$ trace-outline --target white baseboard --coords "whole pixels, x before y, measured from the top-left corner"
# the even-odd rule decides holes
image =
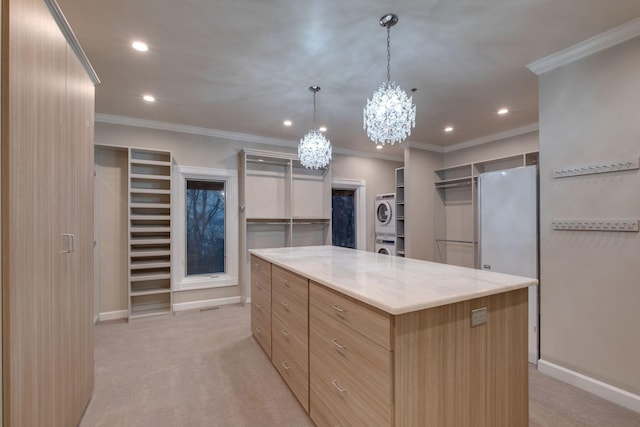
[[[634,411],[640,413],[640,396],[621,389],[584,375],[544,360],[540,359],[538,362],[538,370],[543,373],[579,388]]]
[[[215,299],[195,301],[194,302],[178,303],[173,303],[173,311],[177,312],[180,311],[220,306],[224,305],[241,303],[243,299],[239,296],[235,297],[231,297]]]
[[[128,310],[117,310],[119,311],[115,311],[100,313],[99,316],[99,321],[106,321],[111,320],[124,319],[128,318]]]

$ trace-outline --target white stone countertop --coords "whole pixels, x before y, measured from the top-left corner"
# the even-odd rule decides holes
[[[313,246],[264,249],[250,249],[250,253],[274,264],[282,267],[393,315],[397,315],[509,291],[538,284],[536,279],[412,259],[331,246]]]

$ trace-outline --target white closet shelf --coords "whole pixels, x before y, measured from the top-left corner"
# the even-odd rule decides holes
[[[171,180],[171,176],[169,175],[161,175],[141,174],[132,174],[130,175],[131,179],[153,180],[162,180],[167,181]]]
[[[131,194],[152,194],[165,195],[169,195],[171,194],[171,190],[167,189],[157,189],[137,188],[131,188],[130,191]]]
[[[144,165],[163,166],[170,167],[172,162],[168,161],[144,160],[140,159],[132,159],[131,162],[132,165]]]
[[[172,206],[171,205],[170,203],[149,203],[138,202],[134,203],[131,203],[130,206],[132,208],[153,208],[164,209],[168,209]]]
[[[164,238],[136,238],[130,239],[130,245],[152,245],[167,244],[167,245],[171,243],[170,238],[166,238],[162,237]]]
[[[142,257],[153,257],[170,256],[170,250],[166,249],[162,249],[156,250],[151,249],[147,250],[132,250],[129,255],[133,258]]]
[[[171,277],[170,273],[140,273],[130,272],[130,281],[133,282],[148,281],[168,279]]]
[[[141,220],[148,221],[168,221],[171,219],[170,215],[145,215],[138,214],[134,215],[131,215],[130,218],[133,221]]]
[[[140,290],[138,291],[132,290],[130,294],[132,296],[155,295],[167,293],[169,293],[171,290],[167,288],[164,288],[160,289],[156,289]]]
[[[131,233],[166,233],[170,232],[170,227],[168,226],[133,226],[129,229]]]
[[[135,261],[130,264],[132,270],[137,269],[146,269],[167,268],[171,266],[170,261],[160,261],[154,262],[150,261],[144,262],[135,262]]]
[[[459,186],[467,186],[472,184],[474,178],[470,176],[464,176],[466,177],[455,178],[443,180],[436,182],[435,185],[438,188],[445,188]]]

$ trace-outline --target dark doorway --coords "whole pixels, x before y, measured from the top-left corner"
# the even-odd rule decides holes
[[[355,190],[332,189],[332,245],[349,248],[356,248],[355,210]]]

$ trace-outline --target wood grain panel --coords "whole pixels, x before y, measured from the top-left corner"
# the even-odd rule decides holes
[[[523,289],[488,297],[402,315],[396,317],[395,366],[395,419],[398,426],[420,425],[425,426],[458,425],[463,426],[528,426],[528,394],[526,329],[527,321],[527,290]],[[486,324],[471,328],[470,321],[471,310],[486,306],[490,315]]]
[[[308,339],[307,335],[300,336],[289,333],[285,334],[279,332],[290,329],[290,325],[288,325],[281,320],[278,315],[274,314],[272,321],[272,360],[273,364],[287,383],[307,413],[309,409],[309,365],[308,361],[309,355]]]

